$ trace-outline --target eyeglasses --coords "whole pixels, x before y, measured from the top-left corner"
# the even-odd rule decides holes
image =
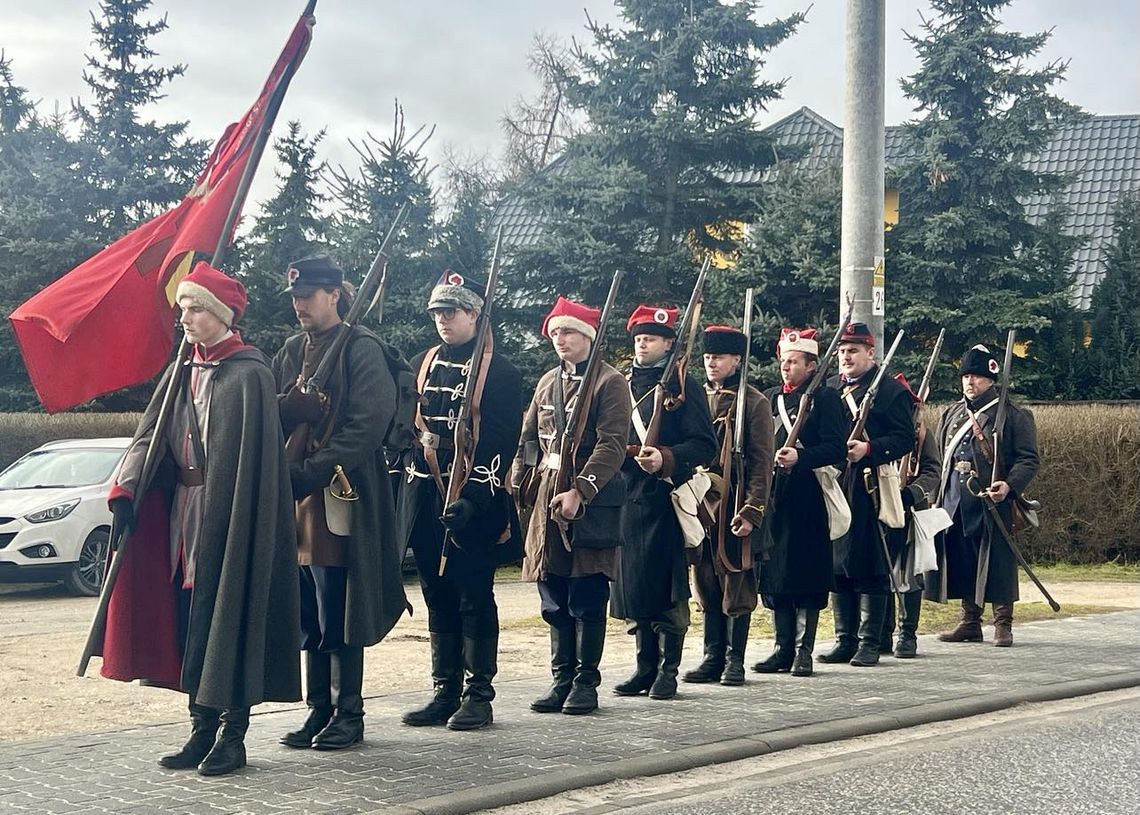
[[[440,308],[429,309],[429,313],[433,320],[440,321],[449,321],[454,318],[459,309],[454,307],[446,307]]]

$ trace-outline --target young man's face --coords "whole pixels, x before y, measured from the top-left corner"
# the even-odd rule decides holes
[[[795,388],[807,380],[815,371],[817,367],[816,359],[801,351],[791,350],[785,351],[781,359],[780,368],[782,380],[785,384]]]
[[[584,334],[574,329],[563,327],[558,327],[549,331],[549,336],[553,347],[560,360],[574,364],[582,362],[588,358],[591,347],[591,340]]]
[[[722,383],[736,372],[741,362],[741,356],[734,354],[716,354],[704,353],[703,358],[706,375],[709,381],[718,385]]]
[[[633,337],[634,351],[634,360],[638,365],[643,367],[651,365],[662,359],[672,346],[674,340],[654,334],[638,334]]]
[[[838,348],[838,368],[841,373],[853,378],[858,378],[868,371],[874,365],[874,348],[865,344],[852,342],[841,342]]]
[[[969,399],[974,399],[981,395],[994,386],[995,381],[987,377],[975,374],[965,374],[961,376],[962,390],[963,394]]]
[[[318,289],[311,294],[303,297],[294,295],[292,299],[293,307],[302,330],[309,332],[320,332],[334,326],[341,321],[337,309],[340,296],[340,289]]]
[[[454,346],[463,344],[474,338],[479,314],[478,310],[473,309],[469,310],[456,307],[431,308],[429,311],[439,336],[444,343]]]
[[[199,305],[194,304],[192,297],[186,296],[179,298],[178,304],[181,310],[180,322],[183,327],[187,341],[193,344],[199,344],[209,347],[216,343],[229,331],[229,327],[211,312]]]

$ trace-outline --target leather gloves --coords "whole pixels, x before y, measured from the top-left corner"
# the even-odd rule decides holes
[[[475,504],[468,499],[460,498],[445,508],[440,521],[450,532],[455,533],[465,528],[475,516],[476,510]]]
[[[313,424],[317,422],[323,417],[325,409],[325,402],[318,392],[306,393],[297,387],[292,387],[279,402],[280,416],[284,430],[288,434],[299,425],[305,423]]]
[[[109,501],[109,507],[113,516],[113,524],[117,530],[121,530],[125,534],[135,527],[136,519],[134,512],[132,499],[124,496],[120,496]]]

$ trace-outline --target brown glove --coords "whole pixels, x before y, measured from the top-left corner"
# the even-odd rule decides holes
[[[315,424],[323,418],[326,407],[326,399],[318,392],[305,393],[299,387],[294,387],[279,400],[279,409],[282,425],[287,436],[299,425],[304,423]]]

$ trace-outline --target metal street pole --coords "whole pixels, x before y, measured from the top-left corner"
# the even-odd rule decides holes
[[[884,128],[885,46],[885,0],[847,0],[844,115],[840,311],[844,311],[848,295],[854,296],[853,320],[866,322],[879,342],[883,337],[884,293],[883,289],[885,144]]]

